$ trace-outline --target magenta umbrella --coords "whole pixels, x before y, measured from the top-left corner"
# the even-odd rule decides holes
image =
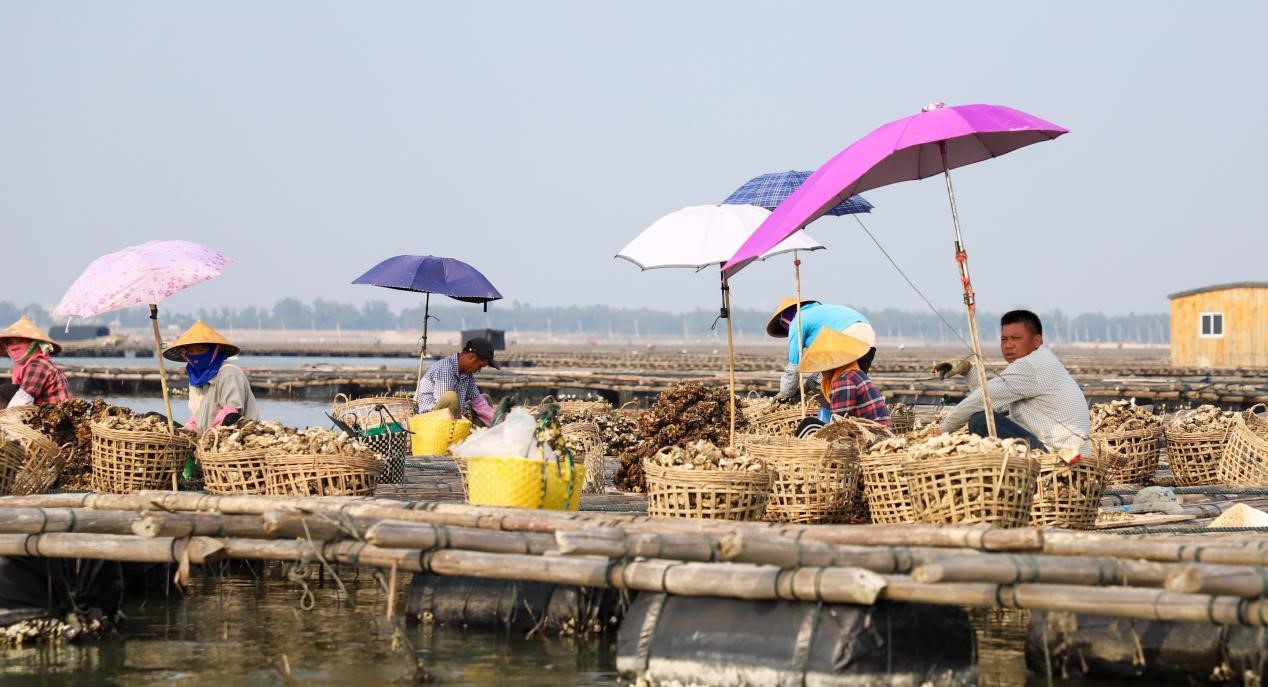
[[[1045,120],[1008,107],[982,104],[950,107],[934,102],[920,113],[883,125],[844,149],[817,170],[765,220],[723,268],[724,277],[730,277],[774,245],[854,195],[889,184],[944,174],[956,237],[956,258],[960,271],[972,343],[985,407],[991,408],[975,313],[975,303],[949,170],[999,156],[1034,143],[1055,139],[1069,131]],[[989,411],[986,416],[990,436],[995,436],[994,417]]]

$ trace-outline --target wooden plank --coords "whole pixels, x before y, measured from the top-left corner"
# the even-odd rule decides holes
[[[1198,516],[1194,514],[1172,514],[1158,513],[1132,514],[1128,513],[1129,518],[1109,520],[1098,520],[1095,526],[1096,530],[1114,529],[1128,527],[1151,526],[1195,520]]]

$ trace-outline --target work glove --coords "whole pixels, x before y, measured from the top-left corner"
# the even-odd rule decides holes
[[[941,361],[937,363],[933,366],[932,371],[941,379],[945,379],[950,376],[965,375],[971,370],[972,366],[968,358],[963,359],[953,359]]]

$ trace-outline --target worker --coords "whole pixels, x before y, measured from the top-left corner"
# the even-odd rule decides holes
[[[489,400],[478,391],[474,376],[487,366],[500,369],[494,358],[494,348],[488,340],[483,338],[473,338],[467,342],[460,352],[440,359],[433,363],[419,381],[415,396],[415,401],[419,414],[446,408],[455,419],[472,415],[481,426],[490,427],[494,419],[494,410]]]
[[[800,376],[797,368],[802,350],[812,345],[821,329],[828,328],[848,335],[867,344],[870,350],[856,362],[864,373],[868,371],[875,356],[876,335],[869,321],[863,314],[849,307],[838,305],[826,305],[812,299],[800,300],[800,328],[793,325],[798,316],[798,301],[794,298],[784,298],[768,321],[766,329],[768,335],[777,338],[787,338],[788,348],[787,364],[780,382],[780,391],[775,397],[777,401],[790,402],[798,400],[800,396]],[[818,375],[811,375],[805,379],[806,389],[813,389],[818,382]],[[820,418],[827,422],[831,418]]]
[[[27,317],[23,316],[0,333],[0,343],[13,363],[10,378],[16,388],[6,407],[53,404],[73,398],[65,374],[50,360],[49,356],[59,354],[63,348]]]
[[[1043,343],[1042,323],[1036,314],[1027,310],[1013,310],[1001,317],[1001,352],[1008,365],[987,383],[993,409],[1004,409],[1008,414],[993,410],[997,437],[1025,439],[1035,450],[1068,451],[1085,456],[1090,455],[1090,412],[1086,397],[1059,359]],[[967,424],[969,431],[980,436],[987,435],[986,417],[978,376],[970,373],[973,364],[970,359],[939,361],[932,370],[942,378],[958,375],[966,375],[971,392],[940,423],[941,432],[951,432]]]
[[[183,426],[199,435],[215,427],[232,425],[242,418],[259,419],[258,407],[245,372],[237,366],[226,361],[239,353],[240,349],[203,321],[199,319],[164,351],[163,356],[175,362],[184,362],[189,384],[189,404],[191,419]]]
[[[818,334],[813,344],[806,348],[797,369],[803,373],[822,373],[821,387],[831,417],[852,417],[869,419],[892,429],[892,420],[885,400],[862,368],[859,361],[873,348],[863,341],[832,329],[824,328]]]

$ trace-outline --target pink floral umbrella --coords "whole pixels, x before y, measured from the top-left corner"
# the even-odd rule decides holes
[[[155,355],[160,371],[160,379],[170,431],[175,432],[161,351],[161,341],[158,324],[158,302],[193,285],[220,275],[229,261],[220,253],[194,242],[172,240],[168,241],[153,241],[124,249],[95,259],[71,286],[52,312],[59,317],[90,317],[103,313],[137,305],[149,304],[155,343]]]

